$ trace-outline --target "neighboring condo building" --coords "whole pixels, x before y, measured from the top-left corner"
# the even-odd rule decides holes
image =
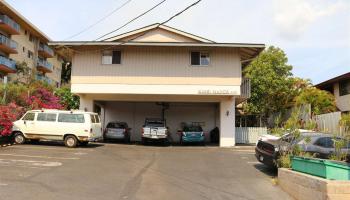
[[[2,83],[7,78],[8,83],[9,82],[19,79],[15,72],[17,71],[16,64],[25,62],[30,69],[34,72],[35,79],[44,81],[57,87],[59,87],[61,82],[61,73],[63,58],[59,55],[51,48],[46,44],[51,40],[49,38],[7,3],[2,0],[0,2],[0,79]]]
[[[315,85],[317,88],[328,91],[333,94],[336,100],[336,105],[339,111],[344,112],[350,112],[350,72],[346,73]]]

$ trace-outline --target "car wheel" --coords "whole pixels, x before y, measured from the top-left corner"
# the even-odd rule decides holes
[[[168,138],[165,138],[163,141],[163,146],[169,146],[170,144],[170,142]]]
[[[183,139],[181,135],[180,140],[180,145],[184,145]]]
[[[69,147],[70,148],[75,148],[77,145],[78,141],[76,137],[71,135],[67,135],[69,136],[66,136],[64,140],[65,146]]]
[[[84,141],[79,143],[81,144],[79,145],[84,146],[86,146],[90,143],[88,141]]]
[[[14,138],[14,142],[17,144],[24,144],[26,140],[23,134],[18,132],[19,133],[15,133]]]
[[[146,138],[142,138],[141,140],[141,144],[144,145],[146,145],[147,141]]]
[[[125,143],[130,143],[130,135],[126,136],[126,138],[124,140]]]

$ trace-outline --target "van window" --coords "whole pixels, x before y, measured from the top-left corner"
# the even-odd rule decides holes
[[[100,119],[98,115],[95,115],[95,119],[96,123],[100,123]]]
[[[91,121],[91,123],[96,123],[96,121],[94,115],[90,115]]]
[[[58,117],[58,122],[76,123],[83,123],[85,122],[84,115],[82,114],[68,114],[60,113]]]
[[[90,115],[91,119],[91,123],[100,123],[100,119],[98,115]]]
[[[57,114],[51,113],[38,113],[37,120],[38,121],[48,121],[52,122],[56,121],[56,118]]]
[[[28,113],[21,119],[23,120],[30,121],[34,121],[35,115],[35,113]]]

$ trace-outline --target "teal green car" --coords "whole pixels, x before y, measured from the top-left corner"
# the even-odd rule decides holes
[[[205,135],[202,128],[199,126],[185,126],[182,131],[180,137],[181,135],[180,142],[181,144],[186,143],[205,143]]]

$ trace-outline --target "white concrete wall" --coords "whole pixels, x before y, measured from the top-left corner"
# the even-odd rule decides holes
[[[224,100],[220,102],[220,147],[228,147],[235,146],[235,99],[233,98],[229,98],[231,99]]]
[[[169,109],[165,111],[165,117],[167,121],[167,125],[171,134],[171,138],[174,142],[178,142],[180,137],[176,134],[177,130],[181,129],[181,123],[184,122],[188,123],[197,122],[204,122],[203,128],[205,132],[209,133],[215,126],[220,126],[215,122],[218,121],[219,116],[217,116],[216,111],[218,109],[218,105],[213,103],[170,103]],[[153,117],[157,118],[161,117],[161,111],[162,107],[153,103],[149,102],[145,103],[139,102],[106,102],[104,107],[106,112],[104,117],[105,119],[105,125],[111,121],[122,121],[127,122],[132,129],[131,140],[134,141],[141,141],[141,129],[143,124],[146,117]],[[210,138],[208,133],[206,139],[208,142]]]
[[[94,111],[93,110],[93,106],[94,104],[93,99],[85,97],[86,96],[82,95],[80,97],[80,108],[78,109],[83,110],[90,112]]]

